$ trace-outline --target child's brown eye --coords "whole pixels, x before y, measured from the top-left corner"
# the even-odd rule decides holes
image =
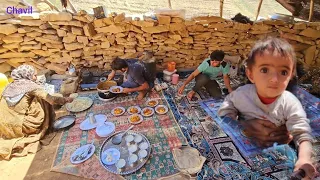
[[[281,70],[281,75],[285,76],[288,75],[288,71],[284,70],[282,72]]]
[[[263,68],[259,71],[262,73],[267,73],[268,71],[268,69],[267,68]]]

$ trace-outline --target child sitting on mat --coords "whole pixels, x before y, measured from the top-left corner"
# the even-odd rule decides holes
[[[305,171],[307,176],[312,177],[315,171],[314,166],[310,169],[303,169],[305,168],[304,164],[312,164],[311,155],[312,157],[312,146],[313,138],[311,134],[311,129],[305,112],[299,100],[291,93],[285,90],[290,80],[295,75],[296,63],[295,54],[291,45],[286,41],[276,38],[268,38],[257,43],[250,52],[246,65],[246,75],[253,84],[248,84],[238,88],[226,97],[218,112],[219,116],[227,116],[234,119],[238,119],[238,112],[240,115],[241,119],[247,120],[254,119],[263,119],[273,122],[276,126],[280,126],[286,124],[287,129],[292,135],[299,152],[294,171],[301,169]]]

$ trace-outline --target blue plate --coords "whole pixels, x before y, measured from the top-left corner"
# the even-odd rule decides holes
[[[107,149],[107,150],[103,152],[102,157],[102,162],[107,165],[112,165],[116,163],[120,158],[120,151],[118,149],[114,148],[111,148]],[[107,160],[107,156],[109,156],[108,158]]]

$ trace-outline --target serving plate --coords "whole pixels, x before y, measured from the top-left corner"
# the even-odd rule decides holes
[[[117,135],[124,133],[124,131],[120,131],[107,138],[103,143],[100,150],[99,157],[100,162],[103,167],[108,171],[115,174],[125,175],[130,174],[135,172],[145,165],[149,158],[151,153],[151,146],[149,140],[142,134],[137,132],[131,131],[128,132],[123,138],[121,144],[115,146],[112,142],[112,138]],[[115,165],[117,164],[107,165],[106,160],[102,159],[107,157],[106,156],[106,152],[111,151],[108,149],[113,149],[113,148],[118,150],[120,153],[120,159],[124,159],[126,162],[125,168],[119,169]],[[126,140],[126,136],[130,136],[131,135],[135,137],[136,136],[141,136],[143,140],[138,143],[134,142],[133,140],[131,144],[128,144]],[[136,154],[139,158],[138,160],[135,164],[131,165],[129,163],[129,156],[133,154]],[[136,144],[138,149],[133,153],[129,153],[129,146],[131,146]],[[147,156],[143,158],[140,158],[139,156],[139,152],[144,150],[148,151],[147,152]]]

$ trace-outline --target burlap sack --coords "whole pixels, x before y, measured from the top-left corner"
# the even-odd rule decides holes
[[[78,81],[75,79],[69,79],[65,80],[62,84],[60,89],[60,93],[64,95],[68,95],[76,92],[78,87]]]

